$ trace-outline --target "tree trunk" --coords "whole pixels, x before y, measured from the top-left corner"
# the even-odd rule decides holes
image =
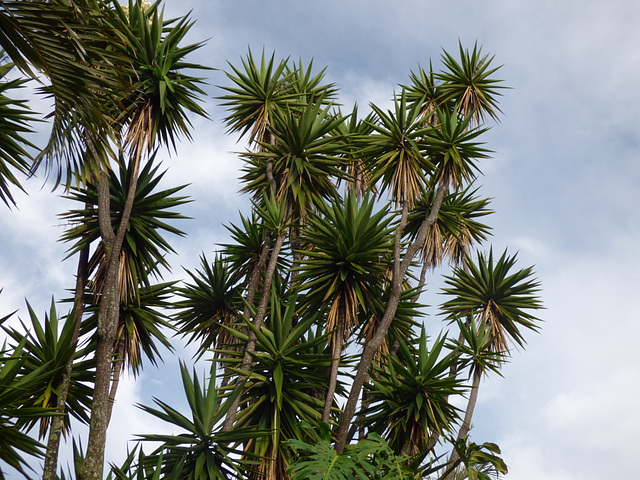
[[[98,213],[101,233],[108,265],[100,301],[97,334],[96,367],[96,376],[87,451],[80,475],[80,480],[101,480],[104,461],[107,429],[109,421],[109,396],[112,370],[111,366],[113,350],[119,321],[120,300],[118,286],[120,256],[125,235],[129,222],[136,191],[140,161],[139,153],[135,158],[132,176],[117,232],[114,234],[110,216],[109,175],[107,171],[101,170],[99,180]]]
[[[337,380],[342,351],[343,339],[342,331],[336,330],[334,333],[333,349],[332,354],[332,362],[329,382],[329,386],[325,402],[322,421],[329,424],[330,415],[337,384]],[[341,322],[344,322],[344,318],[341,312]]]
[[[116,395],[122,370],[122,365],[124,361],[124,340],[121,338],[118,342],[117,350],[112,363],[112,377],[109,395],[108,420],[108,423],[110,423],[111,418]]]
[[[278,260],[280,251],[284,243],[286,236],[284,232],[280,232],[276,238],[275,244],[273,248],[265,276],[261,300],[259,304],[253,324],[256,329],[260,328],[265,316],[271,292],[271,286]],[[251,354],[255,351],[256,337],[254,333],[250,331],[241,366],[241,370],[248,371],[252,362]],[[229,410],[223,426],[222,431],[230,431],[233,427],[237,414],[237,410],[241,400],[241,395],[238,395]],[[237,380],[236,390],[243,388],[243,384],[247,377],[241,375]]]
[[[471,422],[477,400],[479,384],[482,376],[482,370],[475,365],[473,376],[472,386],[470,392],[464,419],[457,436],[457,440],[459,440],[467,435],[471,428]],[[459,456],[456,450],[454,449],[451,454],[448,463],[450,466],[459,460]],[[454,473],[452,470],[443,480],[454,480]]]
[[[391,295],[384,315],[370,342],[365,345],[345,408],[338,428],[335,448],[338,454],[342,454],[347,441],[349,427],[353,418],[362,387],[374,357],[384,340],[398,307],[401,297],[403,280],[417,251],[424,242],[429,227],[435,223],[447,188],[446,184],[440,184],[429,216],[422,222],[419,232],[416,238],[408,248],[401,262],[400,257],[401,239],[407,220],[408,210],[405,202],[403,204],[402,217],[396,232],[394,244],[394,268]]]
[[[47,446],[43,475],[43,480],[56,480],[56,474],[60,442],[64,427],[64,421],[66,410],[66,402],[70,385],[74,359],[75,359],[73,354],[67,364],[62,378],[58,388],[58,396],[56,400],[56,415],[52,417]],[[75,321],[75,328],[71,343],[75,352],[84,309],[84,294],[86,286],[88,274],[87,268],[90,246],[88,243],[81,249],[78,261],[74,299],[74,308],[73,312]]]

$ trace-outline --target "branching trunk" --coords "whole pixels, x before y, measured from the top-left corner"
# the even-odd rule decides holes
[[[99,307],[96,359],[96,376],[87,451],[80,475],[81,480],[101,480],[104,461],[104,454],[109,416],[109,396],[112,370],[111,366],[113,351],[119,320],[120,301],[118,288],[119,264],[121,251],[133,206],[137,184],[140,161],[140,156],[136,155],[128,192],[116,235],[111,225],[110,213],[109,176],[105,170],[100,171],[98,203],[98,215],[102,239],[108,264]]]
[[[262,295],[253,324],[256,329],[260,328],[265,316],[271,292],[271,286],[280,252],[284,243],[286,236],[284,232],[280,232],[276,238],[275,244],[273,248],[265,276]],[[254,333],[250,331],[241,366],[242,371],[248,371],[252,363],[251,354],[255,351],[256,341],[256,337]],[[230,431],[233,427],[237,414],[237,410],[241,400],[241,395],[238,395],[229,410],[223,426],[223,431]],[[247,377],[241,375],[237,380],[237,384],[236,389],[240,389]]]
[[[52,417],[49,433],[43,475],[43,480],[56,480],[56,474],[60,442],[64,427],[64,422],[66,410],[66,404],[68,393],[70,387],[73,364],[75,355],[72,355],[67,364],[60,383],[58,387],[58,396],[56,402],[56,415]],[[74,351],[77,345],[82,318],[84,311],[84,294],[86,286],[88,274],[87,268],[89,255],[90,245],[88,244],[81,249],[78,261],[74,299],[74,307],[73,311],[75,323],[74,333],[71,340]]]
[[[401,242],[402,234],[406,225],[408,213],[406,203],[403,204],[402,217],[396,232],[394,244],[394,268],[391,295],[384,315],[370,342],[365,345],[345,408],[338,428],[335,448],[338,454],[342,454],[347,441],[347,437],[350,425],[354,416],[359,396],[373,359],[376,353],[382,344],[397,310],[401,298],[403,281],[413,258],[424,241],[429,227],[435,223],[447,188],[446,184],[441,184],[438,188],[434,202],[429,215],[422,223],[417,237],[407,249],[401,261]]]

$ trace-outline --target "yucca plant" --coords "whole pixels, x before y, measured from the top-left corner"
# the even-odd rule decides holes
[[[402,205],[406,207],[407,211],[412,210],[416,202],[425,188],[427,180],[434,168],[427,152],[428,144],[424,141],[428,130],[421,116],[421,106],[417,104],[410,104],[407,99],[407,92],[403,89],[400,94],[395,95],[393,109],[386,112],[374,105],[370,105],[376,116],[371,126],[375,132],[367,137],[364,151],[372,185],[379,183],[381,193],[388,193],[397,206]]]
[[[23,87],[28,82],[24,79],[7,80],[7,76],[11,71],[15,64],[7,62],[6,54],[0,48],[0,198],[7,206],[16,205],[10,190],[11,186],[23,190],[20,182],[15,174],[26,175],[31,168],[32,158],[27,149],[36,147],[24,135],[33,132],[31,124],[38,121],[32,114],[25,101],[12,98],[14,92]]]
[[[478,245],[488,238],[491,227],[481,222],[481,218],[493,213],[488,207],[491,200],[477,196],[478,189],[473,189],[471,185],[463,189],[450,192],[445,195],[436,220],[429,228],[420,252],[421,259],[425,269],[439,267],[447,257],[452,264],[460,266],[471,250],[474,244]],[[423,220],[429,216],[434,200],[435,194],[434,190],[428,190],[417,204],[415,209],[409,214],[405,233],[411,241],[416,238]],[[419,285],[424,283],[425,271],[422,271]]]
[[[213,262],[209,262],[203,254],[201,258],[201,267],[194,272],[187,270],[192,281],[177,289],[178,299],[172,306],[180,310],[173,317],[178,330],[183,336],[188,338],[188,343],[196,342],[198,346],[196,356],[201,357],[206,351],[218,348],[229,348],[234,341],[228,330],[241,321],[242,305],[241,289],[237,282],[237,277],[226,259],[220,256],[216,255]]]
[[[63,433],[68,433],[71,415],[82,423],[88,424],[89,420],[88,414],[91,404],[92,385],[94,378],[95,363],[91,358],[91,345],[77,350],[73,340],[75,325],[73,315],[59,317],[54,301],[52,299],[49,311],[42,321],[27,301],[30,323],[21,322],[23,330],[2,326],[2,330],[17,344],[22,344],[22,375],[32,371],[43,371],[48,375],[48,379],[42,381],[28,392],[30,400],[23,407],[50,409],[55,409],[65,368],[69,362],[73,362],[74,367],[65,401],[67,415],[65,416]],[[45,437],[50,423],[50,416],[39,419],[18,420],[15,424],[28,431],[39,422],[38,434],[40,438]]]
[[[439,89],[441,93],[441,102],[445,103],[449,102],[456,105],[464,118],[471,118],[477,126],[488,117],[498,121],[498,114],[502,113],[498,106],[497,99],[501,94],[500,90],[507,88],[501,85],[502,81],[493,77],[494,73],[499,70],[500,66],[492,66],[493,56],[482,55],[482,48],[475,44],[471,52],[459,43],[459,50],[460,61],[457,61],[449,52],[443,51],[442,60],[445,68],[442,72],[435,74],[435,78],[441,82]]]
[[[325,207],[326,215],[313,215],[303,238],[305,247],[304,256],[296,268],[299,274],[296,280],[304,294],[302,305],[310,311],[326,312],[325,327],[332,350],[333,361],[323,417],[323,422],[329,422],[343,345],[348,344],[361,316],[373,315],[376,311],[375,306],[384,291],[384,276],[386,272],[391,249],[391,219],[383,209],[376,211],[373,197],[365,197],[359,205],[355,193],[351,193],[342,201],[334,201]]]
[[[251,440],[264,433],[250,429],[237,428],[232,432],[221,432],[218,428],[234,399],[232,395],[219,403],[214,364],[208,381],[202,383],[195,371],[191,374],[186,366],[181,362],[180,367],[184,391],[190,410],[188,417],[161,400],[154,399],[156,407],[140,405],[142,410],[181,430],[177,435],[161,434],[150,434],[138,435],[143,442],[157,442],[161,444],[150,454],[144,456],[138,468],[153,468],[161,473],[161,478],[179,480],[225,480],[237,478],[244,472],[252,468],[252,461],[243,453],[232,446]]]
[[[247,321],[247,326],[256,337],[256,349],[251,355],[252,365],[249,372],[238,369],[242,358],[237,352],[229,351],[223,352],[230,357],[223,361],[229,365],[229,371],[237,374],[236,381],[247,378],[242,391],[240,407],[233,430],[247,428],[259,432],[268,432],[268,434],[245,443],[245,451],[260,459],[258,473],[250,477],[272,480],[286,478],[285,473],[288,467],[290,453],[282,442],[287,439],[305,439],[305,433],[301,426],[302,421],[312,425],[318,425],[322,418],[323,396],[326,390],[325,373],[331,364],[331,358],[324,350],[326,343],[326,335],[316,335],[314,325],[317,320],[314,316],[299,317],[297,313],[296,296],[290,297],[285,305],[273,292],[270,314],[260,330]],[[248,341],[248,335],[235,331],[234,335],[241,341]],[[228,389],[235,392],[239,390],[230,382]]]
[[[227,94],[219,98],[230,113],[224,120],[228,127],[230,132],[240,132],[241,137],[249,132],[249,144],[259,148],[260,144],[268,144],[273,142],[272,136],[273,130],[272,117],[278,113],[283,111],[290,105],[298,101],[300,95],[289,88],[291,73],[287,73],[287,61],[283,60],[276,64],[274,55],[267,59],[263,50],[259,66],[250,49],[246,59],[242,60],[243,70],[230,64],[232,72],[226,72],[227,77],[232,81],[234,85],[221,87]]]
[[[242,155],[246,162],[242,179],[244,185],[242,190],[251,193],[253,197],[259,199],[271,189],[278,201],[286,205],[294,220],[302,224],[306,223],[309,213],[322,204],[322,202],[335,196],[335,181],[344,176],[339,166],[342,162],[343,144],[331,133],[345,120],[333,112],[330,105],[325,107],[320,103],[288,109],[272,116],[271,122],[274,126],[274,143],[264,144],[261,152],[248,152]],[[265,173],[267,162],[271,165],[272,184],[268,179]]]
[[[484,324],[492,337],[491,347],[494,352],[509,352],[509,340],[513,341],[517,346],[524,347],[525,341],[522,328],[534,331],[539,330],[539,319],[531,312],[543,308],[538,296],[540,283],[534,279],[532,266],[514,271],[517,259],[516,255],[508,255],[506,249],[500,257],[494,260],[492,249],[488,254],[478,253],[476,260],[467,262],[468,272],[460,268],[454,269],[453,275],[445,277],[445,287],[442,292],[450,298],[442,304],[442,310],[448,320],[453,322],[468,315],[476,318],[476,324]]]
[[[371,378],[371,385],[367,390],[367,397],[370,406],[362,415],[371,431],[384,436],[393,450],[398,454],[420,455],[424,456],[435,446],[429,443],[432,432],[444,433],[452,431],[458,418],[458,408],[451,403],[451,396],[462,394],[464,390],[461,382],[457,379],[449,376],[450,365],[455,359],[453,353],[445,348],[446,337],[438,337],[429,347],[426,334],[423,328],[415,351],[401,341],[397,357],[388,356],[379,364],[374,367],[376,375]]]
[[[119,262],[119,296],[124,301],[135,296],[138,285],[149,285],[154,277],[159,279],[163,270],[169,267],[166,257],[166,253],[173,253],[174,249],[165,237],[166,233],[181,236],[185,235],[182,231],[168,222],[187,218],[174,209],[189,202],[188,197],[177,195],[185,186],[159,190],[158,186],[167,171],[160,171],[160,164],[153,158],[148,161],[139,173],[137,180],[133,178],[133,165],[121,157],[121,167],[118,173],[112,171],[109,176],[110,208],[111,228],[116,229],[121,220],[127,193],[131,185],[135,182],[136,188],[129,221],[129,226],[125,233],[123,246]],[[93,244],[101,239],[100,222],[98,214],[98,189],[96,183],[90,183],[85,187],[73,188],[67,198],[82,204],[83,208],[70,210],[59,216],[72,226],[62,236],[62,240],[72,244],[68,251],[68,256],[74,255],[84,247]],[[94,277],[92,283],[94,292],[99,293],[103,291],[108,263],[104,244],[99,241],[89,261],[89,275]]]
[[[543,308],[538,296],[539,284],[533,277],[533,272],[531,267],[514,271],[516,256],[508,256],[506,251],[495,261],[491,249],[488,255],[478,254],[476,261],[467,260],[465,269],[455,268],[452,276],[445,277],[446,286],[442,292],[450,298],[442,304],[442,311],[450,322],[460,322],[461,318],[468,319],[460,326],[462,338],[468,343],[460,350],[470,356],[473,381],[465,417],[458,436],[458,440],[465,437],[470,428],[470,423],[477,396],[481,375],[488,370],[494,370],[510,351],[509,340],[522,348],[526,342],[521,328],[525,328],[534,331],[539,329],[539,319],[531,312]],[[454,449],[449,460],[450,465],[457,460],[458,453]]]

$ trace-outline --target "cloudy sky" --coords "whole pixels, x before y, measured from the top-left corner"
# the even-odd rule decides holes
[[[640,360],[636,344],[640,334],[639,292],[640,274],[640,173],[638,128],[640,116],[640,4],[632,0],[581,0],[524,2],[511,0],[404,1],[358,0],[350,1],[166,0],[168,17],[190,13],[196,21],[191,40],[209,39],[193,60],[221,70],[209,72],[207,108],[213,120],[194,119],[194,142],[181,144],[176,155],[166,159],[167,184],[191,183],[188,192],[195,200],[185,211],[195,219],[181,225],[190,235],[175,240],[174,277],[182,275],[179,265],[193,268],[201,252],[210,252],[227,239],[222,224],[236,221],[238,210],[247,211],[248,199],[237,195],[240,162],[232,152],[244,148],[221,127],[224,112],[214,97],[223,93],[215,86],[225,84],[227,62],[237,64],[248,48],[308,62],[327,69],[327,79],[339,85],[343,105],[385,105],[398,84],[407,83],[409,73],[432,60],[437,67],[442,49],[455,53],[459,42],[471,48],[476,41],[503,66],[499,73],[509,87],[499,105],[505,114],[486,137],[495,157],[483,163],[482,193],[493,198],[493,250],[518,252],[520,266],[534,265],[542,287],[544,325],[540,335],[528,335],[527,350],[515,352],[502,377],[486,380],[481,388],[472,439],[499,443],[513,480],[634,478],[637,467],[636,439],[640,426]],[[40,313],[46,309],[52,295],[59,299],[72,283],[73,261],[61,263],[65,247],[56,241],[64,229],[56,216],[69,205],[42,186],[42,178],[28,181],[29,197],[18,194],[19,210],[0,209],[0,315],[16,309],[26,318],[24,299],[28,298]],[[109,449],[112,460],[121,459],[130,433],[146,433],[161,429],[131,405],[174,388],[177,359],[165,354],[165,365],[124,383],[116,405]],[[438,317],[426,321],[439,329]]]

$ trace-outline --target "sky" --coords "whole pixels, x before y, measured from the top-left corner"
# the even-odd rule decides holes
[[[241,162],[233,152],[243,150],[245,145],[226,133],[221,121],[225,113],[218,100],[229,63],[238,64],[250,47],[256,55],[262,51],[327,68],[325,77],[340,88],[340,100],[349,111],[355,101],[364,110],[370,102],[386,107],[392,94],[421,65],[438,67],[442,48],[455,54],[459,43],[471,49],[476,42],[502,66],[498,73],[508,87],[499,103],[504,115],[485,137],[494,157],[482,162],[481,193],[492,198],[493,251],[518,253],[519,267],[533,265],[541,286],[543,328],[539,334],[528,333],[526,349],[515,350],[501,377],[489,378],[482,383],[471,439],[499,443],[512,480],[634,478],[637,473],[637,433],[640,429],[640,362],[638,358],[640,278],[640,170],[639,153],[640,3],[630,0],[517,1],[511,0],[437,2],[413,0],[270,1],[166,0],[167,18],[190,13],[196,22],[190,34],[191,41],[208,40],[191,60],[210,66],[205,106],[212,120],[194,119],[193,142],[182,142],[174,155],[165,157],[165,185],[190,184],[186,191],[194,200],[184,211],[193,218],[178,225],[189,234],[171,241],[178,254],[169,258],[175,269],[167,278],[183,277],[181,266],[194,269],[202,252],[209,254],[228,239],[223,224],[237,221],[239,211],[248,212],[248,199],[238,194]],[[39,177],[25,182],[29,196],[17,193],[18,209],[0,208],[0,316],[14,310],[26,320],[25,297],[42,313],[53,297],[62,298],[73,282],[73,261],[61,262],[66,247],[57,241],[65,227],[56,216],[70,206]],[[133,433],[149,433],[165,429],[133,406],[177,388],[178,357],[167,353],[160,369],[147,368],[137,379],[126,379],[120,389],[109,434],[108,456],[116,463],[123,455]],[[437,330],[443,325],[437,316],[430,316],[425,323]],[[189,351],[180,351],[180,357],[189,360]]]

